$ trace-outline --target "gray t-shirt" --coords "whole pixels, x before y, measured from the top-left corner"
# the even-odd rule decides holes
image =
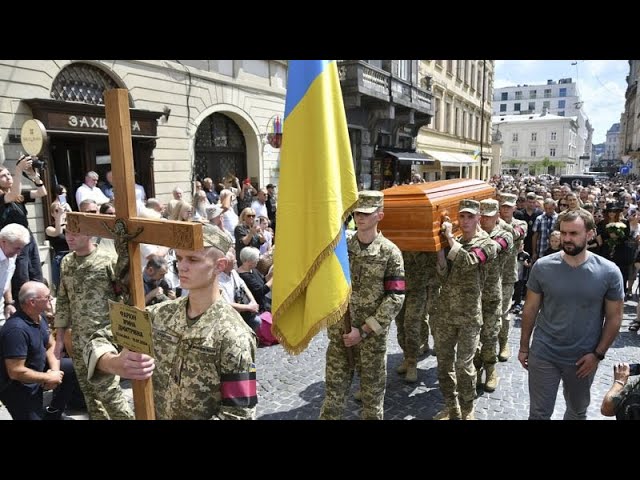
[[[541,307],[536,321],[531,348],[531,353],[544,360],[564,364],[574,364],[582,356],[594,350],[600,339],[604,318],[605,299],[613,301],[622,300],[624,296],[623,281],[619,268],[612,262],[600,256],[590,253],[588,259],[578,267],[569,266],[562,258],[562,251],[539,259],[533,266],[526,287],[538,294],[542,294]]]

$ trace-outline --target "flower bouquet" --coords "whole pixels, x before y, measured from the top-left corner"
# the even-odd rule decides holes
[[[616,248],[619,244],[623,244],[624,239],[626,235],[626,224],[622,222],[611,222],[606,225],[605,228],[609,236],[606,241],[609,248],[609,255],[612,259],[614,257]]]

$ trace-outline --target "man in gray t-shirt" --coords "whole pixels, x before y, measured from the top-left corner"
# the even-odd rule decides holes
[[[586,419],[586,412],[590,402],[590,389],[598,365],[617,335],[621,324],[624,296],[622,276],[615,264],[586,250],[586,246],[595,234],[595,223],[590,213],[582,209],[568,212],[559,219],[562,242],[562,251],[540,259],[534,264],[527,284],[528,292],[522,316],[521,338],[518,359],[529,372],[530,419],[549,419],[553,412],[559,384],[562,379],[564,395],[567,406],[564,419]],[[535,324],[533,342],[529,342]]]

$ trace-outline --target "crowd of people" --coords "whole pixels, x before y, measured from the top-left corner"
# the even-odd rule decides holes
[[[341,419],[352,378],[359,375],[363,419],[384,419],[388,331],[394,318],[404,358],[397,371],[409,384],[419,380],[418,357],[432,353],[437,356],[439,386],[446,406],[435,418],[472,420],[478,387],[491,393],[500,387],[496,364],[511,360],[507,339],[514,316],[522,316],[521,337],[517,359],[528,372],[531,420],[551,418],[559,385],[562,381],[568,419],[585,419],[595,371],[619,332],[624,300],[630,298],[640,264],[638,208],[640,201],[640,184],[621,178],[593,185],[560,185],[556,177],[495,177],[490,181],[496,188],[496,199],[460,201],[458,214],[459,232],[449,220],[442,223],[443,249],[436,253],[401,251],[377,229],[385,213],[382,192],[360,190],[347,243],[351,274],[350,329],[341,321],[329,327],[322,419]],[[264,322],[270,320],[276,204],[275,185],[258,188],[229,174],[215,185],[210,177],[194,183],[191,205],[177,186],[167,205],[135,186],[139,217],[203,223],[204,248],[196,252],[153,245],[141,245],[145,302],[153,322],[154,356],[133,352],[116,346],[108,319],[108,302],[122,300],[116,276],[117,252],[112,241],[66,231],[66,214],[71,211],[64,185],[57,185],[46,235],[54,249],[51,290],[43,281],[39,259],[33,257],[34,236],[29,232],[24,202],[47,194],[29,156],[18,161],[14,177],[6,168],[0,170],[0,284],[4,286],[4,326],[0,331],[0,398],[14,419],[61,419],[75,392],[80,391],[90,419],[133,419],[133,412],[121,389],[120,379],[153,379],[157,419],[252,419],[257,405],[256,350],[264,338]],[[110,176],[101,183],[96,172],[88,172],[74,199],[80,212],[116,215]],[[601,409],[604,415],[616,414],[638,382],[629,382],[628,366],[621,364]],[[43,407],[43,391],[54,389],[54,398],[48,407]],[[23,189],[19,179],[23,174],[34,183],[34,189]],[[638,319],[628,329],[638,330]]]

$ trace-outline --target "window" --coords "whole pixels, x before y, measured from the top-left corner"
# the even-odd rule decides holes
[[[544,98],[551,98],[551,89],[545,89],[544,92]]]
[[[371,65],[380,69],[382,68],[382,60],[364,60]]]
[[[465,111],[463,111],[462,118],[462,127],[461,132],[462,136],[466,138],[468,130],[467,127],[467,112]]]
[[[529,93],[529,98],[532,99],[536,99],[537,97],[537,90],[531,90]]]
[[[500,112],[506,112],[507,110],[507,104],[500,104]]]
[[[475,117],[475,139],[478,140],[480,139],[480,121],[478,116],[476,114]]]
[[[435,100],[435,110],[434,115],[435,119],[434,128],[437,131],[442,131],[442,118],[441,103],[441,99],[437,98]]]
[[[529,102],[528,105],[528,110],[533,112],[534,110],[535,112],[535,102]]]
[[[550,132],[550,140],[555,141],[557,138],[557,132],[553,131],[554,132]]]
[[[452,75],[453,75],[453,60],[446,60],[446,70],[447,74]]]
[[[514,158],[516,158],[518,155],[518,149],[516,148],[512,148],[511,152],[511,156]]]
[[[549,109],[550,107],[550,101],[543,101],[543,110],[544,108]]]
[[[501,95],[501,101],[507,101],[508,99],[508,92],[502,92]]]
[[[465,72],[465,65],[464,60],[457,60],[457,68],[456,75],[458,80],[464,80]]]
[[[558,107],[559,109],[563,109],[565,108],[566,102],[565,100],[559,100],[558,103]]]
[[[451,103],[447,102],[446,104],[445,111],[445,122],[444,126],[443,131],[447,133],[451,133],[452,128],[451,123],[451,111],[452,107]]]
[[[512,136],[512,142],[518,142],[518,133],[513,133]]]
[[[443,61],[441,60],[436,60],[435,65],[438,67],[442,68],[443,66]]]
[[[475,64],[476,63],[472,62],[470,68],[470,81],[471,89],[474,90],[475,90],[476,87],[475,82]]]
[[[522,91],[516,91],[515,94],[515,100],[521,100],[522,98]]]
[[[460,110],[457,106],[455,109],[454,128],[454,135],[458,136],[459,134],[460,136],[460,128],[459,121],[460,117],[459,112],[460,114]]]
[[[514,111],[520,111],[521,109],[521,104],[519,103],[515,103],[514,106]]]
[[[397,70],[396,74],[400,79],[408,81],[411,77],[411,60],[397,60]]]
[[[530,156],[532,157],[536,157],[536,149],[531,149],[530,152]]]
[[[567,88],[564,87],[559,89],[559,96],[562,97],[566,97],[567,95]]]
[[[550,157],[555,157],[556,155],[556,148],[552,148],[554,147],[550,148]]]
[[[537,141],[537,134],[536,132],[532,132],[531,135],[531,141],[533,142]]]

